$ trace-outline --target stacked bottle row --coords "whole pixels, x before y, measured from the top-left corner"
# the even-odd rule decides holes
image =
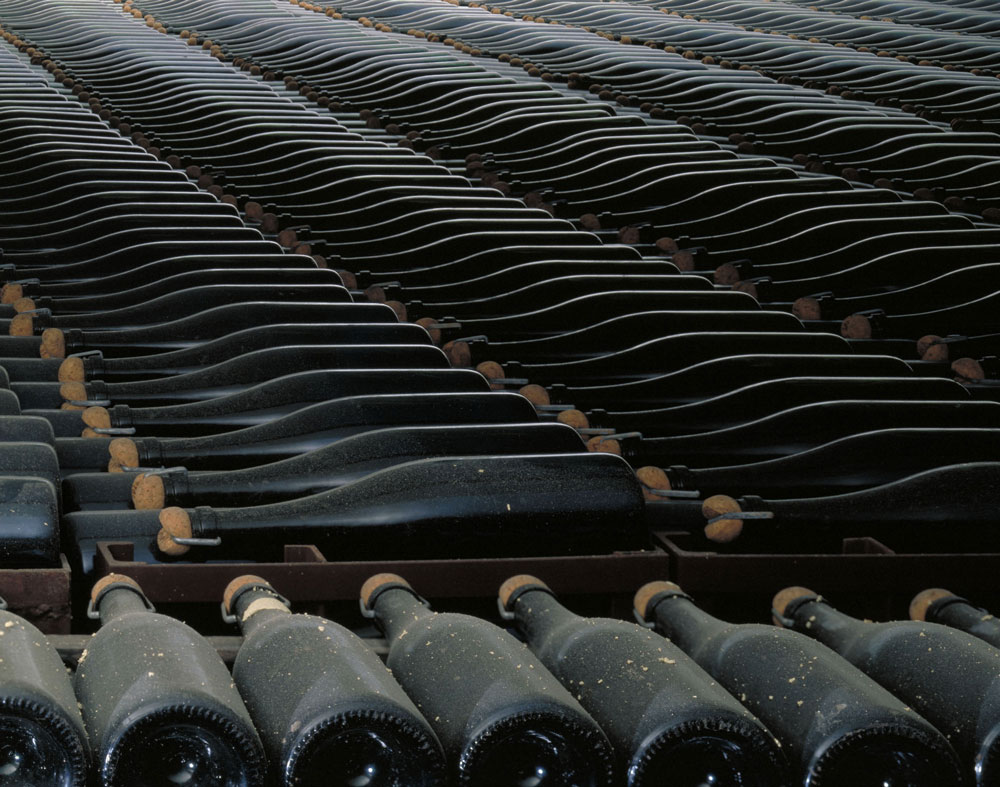
[[[3,339],[7,413],[2,422],[2,493],[7,507],[3,543],[3,565],[57,565],[60,545],[87,571],[95,539],[135,539],[141,555],[175,555],[187,550],[180,527],[228,533],[223,552],[253,557],[278,551],[286,540],[254,537],[277,522],[299,528],[290,538],[337,542],[337,549],[370,556],[373,539],[402,527],[393,540],[399,554],[600,551],[643,544],[641,491],[633,472],[617,457],[588,455],[578,435],[567,425],[541,422],[529,401],[515,394],[491,392],[482,374],[454,369],[420,326],[400,324],[389,306],[354,301],[338,275],[305,255],[290,254],[241,222],[234,208],[198,190],[191,181],[103,125],[39,77],[45,73],[9,56],[12,74],[31,85],[5,138],[5,163],[11,196],[4,240],[35,233],[36,245],[6,253],[11,335]],[[237,472],[221,490],[257,489],[239,501],[248,506],[295,499],[285,507],[234,509],[226,526],[204,510],[186,513],[133,512],[130,518],[68,513],[62,546],[59,535],[59,487],[65,509],[109,507],[96,502],[116,498],[125,506],[138,473],[138,443],[119,436],[141,430],[164,438],[159,457],[143,456],[161,468],[169,445],[195,469],[249,466],[292,459],[247,480]],[[131,472],[87,477],[80,470],[106,471],[110,459]],[[542,542],[515,536],[524,527],[543,527]],[[150,487],[161,477],[154,474],[134,494],[149,505]],[[31,120],[45,118],[47,139],[40,145]],[[16,179],[36,178],[34,197],[14,185]],[[468,484],[470,495],[445,497],[440,491]],[[429,529],[453,536],[440,543],[426,536]],[[109,396],[141,406],[111,405]]]
[[[334,41],[347,34],[330,21],[330,56],[321,67],[299,64],[295,53],[267,49],[266,35],[228,37],[225,29],[210,25],[206,35],[243,55],[250,53],[272,71],[291,73],[286,79],[358,104],[380,105],[373,117],[388,128],[437,140],[470,157],[470,172],[502,183],[529,202],[540,201],[564,216],[580,216],[581,226],[618,226],[619,238],[640,237],[669,249],[684,247],[672,260],[683,268],[706,267],[718,283],[733,284],[777,308],[795,312],[815,330],[829,330],[856,339],[907,338],[888,348],[912,358],[916,340],[927,336],[936,358],[947,352],[939,337],[950,333],[984,337],[965,343],[979,357],[996,351],[995,288],[992,283],[996,233],[933,202],[902,202],[884,177],[879,188],[858,190],[831,178],[789,179],[789,169],[760,158],[742,159],[662,134],[655,139],[642,128],[619,129],[600,150],[581,141],[573,153],[585,155],[583,169],[566,167],[569,150],[492,152],[486,159],[474,151],[497,146],[494,124],[486,123],[473,141],[469,113],[423,121],[432,114],[424,95],[415,107],[406,92],[370,96],[367,82],[351,89],[350,65],[333,50]],[[580,60],[602,50],[621,48],[583,31],[521,23],[472,9],[443,11],[441,6],[416,3],[394,8],[391,18],[369,4],[348,7],[351,14],[399,25],[420,24],[434,36],[449,35],[483,49],[510,45],[503,57],[546,72],[581,67]],[[941,153],[955,144],[954,164],[986,173],[995,167],[995,134],[956,134],[893,109],[898,118],[887,125],[852,115],[854,104],[826,96],[817,100],[831,112],[846,115],[823,122],[855,147],[861,134],[889,135],[869,142],[884,153],[903,140],[913,144],[920,166],[942,167]],[[433,290],[412,292],[408,309],[415,316],[461,310]],[[437,107],[471,103],[469,84],[456,77],[451,90],[436,100]],[[482,103],[500,108],[509,106],[494,93],[513,70],[503,65],[491,87],[480,87]],[[200,22],[199,14],[152,3],[144,5],[170,22]],[[678,72],[713,82],[729,98],[733,85],[719,83],[717,68],[700,66]],[[956,269],[945,248],[962,247],[968,265]],[[274,19],[291,36],[306,25],[305,21]],[[793,119],[803,116],[803,95],[787,106]],[[495,326],[470,323],[471,330],[490,334]],[[969,364],[966,371],[978,378],[983,367]],[[545,85],[537,84],[542,95],[557,95]],[[802,129],[789,130],[790,138],[802,139]],[[869,351],[885,350],[886,342],[876,342]],[[797,89],[786,86],[779,93],[791,96]],[[668,188],[676,200],[664,206]],[[755,94],[766,95],[766,85],[759,85]],[[776,119],[774,106],[765,115]],[[416,44],[433,47],[420,37]]]
[[[920,66],[825,44],[750,32],[729,23],[676,19],[640,4],[577,2],[551,7],[541,3],[516,2],[486,7],[514,18],[485,17],[481,12],[388,13],[377,4],[355,3],[337,7],[340,13],[390,24],[402,33],[410,25],[474,48],[479,55],[522,61],[537,75],[635,106],[641,105],[661,116],[676,117],[701,134],[729,138],[741,151],[798,157],[814,171],[842,172],[852,180],[909,185],[908,190],[935,198],[934,186],[953,189],[948,207],[976,214],[997,207],[996,196],[988,187],[995,179],[995,149],[991,149],[992,134],[973,133],[995,117],[1000,83],[990,76],[941,71],[923,60]],[[589,29],[624,43],[645,44],[653,51],[626,49],[607,39],[585,56],[572,45],[587,39]],[[948,161],[928,160],[922,144],[943,143],[948,124],[968,132],[948,137]],[[642,73],[631,74],[615,67],[619,57],[641,52]],[[716,78],[714,91],[698,82],[709,73]],[[523,20],[551,23],[540,28]],[[835,87],[824,95],[815,88]],[[657,55],[663,47],[673,58]],[[867,96],[879,106],[861,102]],[[685,57],[683,67],[671,62]]]
[[[406,505],[426,505],[425,529],[397,531],[393,556],[495,554],[602,550],[642,545],[642,518],[707,529],[711,538],[730,541],[744,515],[761,514],[762,499],[731,501],[719,512],[700,501],[641,506],[636,478],[611,457],[550,456],[580,450],[579,438],[555,425],[528,445],[522,431],[497,429],[485,436],[454,424],[523,424],[537,417],[523,398],[486,393],[483,377],[439,368],[444,360],[421,333],[404,352],[397,346],[352,352],[347,341],[329,346],[330,330],[267,329],[279,308],[242,308],[131,331],[67,334],[75,349],[97,348],[110,357],[69,359],[59,365],[65,383],[17,383],[21,389],[86,411],[39,410],[52,425],[71,424],[55,441],[63,472],[127,468],[123,475],[71,475],[64,484],[68,509],[87,509],[64,518],[85,570],[97,540],[133,539],[141,559],[220,556],[265,559],[281,544],[253,537],[279,523],[281,538],[335,544],[340,554],[369,554],[372,524],[392,506],[402,527]],[[962,387],[947,380],[914,377],[914,371],[947,375],[947,365],[907,363],[885,356],[855,356],[841,338],[806,333],[791,315],[758,311],[744,294],[706,290],[703,278],[673,274],[661,277],[646,294],[629,278],[624,291],[603,292],[608,277],[563,277],[551,291],[578,285],[594,294],[538,312],[463,321],[463,329],[483,327],[526,353],[537,339],[540,363],[482,367],[495,382],[506,382],[515,370],[549,385],[526,388],[540,405],[553,398],[592,412],[569,409],[559,417],[588,433],[593,425],[617,431],[593,437],[591,448],[623,451],[635,467],[652,464],[671,468],[642,473],[651,499],[709,491],[739,495],[748,491],[785,501],[780,518],[812,518],[818,506],[826,512],[827,534],[877,524],[855,513],[872,495],[906,500],[898,516],[906,518],[920,499],[910,488],[939,489],[958,520],[971,524],[993,516],[954,485],[955,476],[988,484],[998,468],[990,463],[940,470],[960,463],[995,458],[997,404],[971,401]],[[115,16],[91,36],[110,42],[133,37],[218,71],[222,106],[236,87],[282,108],[303,104],[240,74],[128,17]],[[90,435],[135,429],[139,434],[103,445],[69,437],[85,423]],[[111,77],[87,63],[101,91],[125,94],[131,76]],[[512,493],[530,540],[518,542],[506,529]],[[89,89],[32,48],[28,53],[101,106]],[[202,101],[204,80],[190,86],[178,77],[174,100]],[[436,491],[472,479],[479,494],[448,499]],[[810,477],[773,473],[791,463],[793,455],[817,469]],[[406,459],[486,453],[491,459],[425,461],[398,467]],[[428,396],[415,397],[414,377],[385,366],[422,371]],[[361,28],[299,11],[310,25]],[[840,474],[827,472],[830,459],[848,454],[854,459]],[[447,542],[430,542],[422,536],[430,529],[451,534]],[[476,518],[496,524],[473,534],[465,524]],[[525,454],[527,449],[550,458],[502,459],[497,454]],[[84,321],[103,321],[112,311],[80,315]],[[471,355],[476,341],[450,345],[453,359],[462,344]],[[832,502],[815,496],[847,492],[849,498]],[[578,512],[606,512],[589,518],[585,533]],[[638,329],[648,331],[649,340],[635,347]],[[388,309],[353,302],[350,316],[365,308]],[[505,301],[508,308],[527,297],[521,292]],[[906,478],[930,470],[932,481]],[[277,16],[261,16],[273,32]],[[594,411],[618,401],[619,411]],[[572,346],[579,361],[562,360]],[[700,319],[707,332],[690,334]],[[390,477],[367,475],[391,467]],[[287,109],[292,118],[313,110]],[[134,101],[134,112],[153,111]],[[361,336],[357,326],[340,335]]]
[[[513,576],[499,588],[500,615],[521,641],[489,621],[459,613],[437,612],[399,575],[375,574],[361,588],[361,607],[386,637],[388,671],[369,644],[341,625],[319,616],[291,613],[290,604],[264,579],[250,575],[234,578],[223,594],[223,617],[244,635],[230,674],[212,646],[189,626],[156,612],[135,580],[113,573],[96,582],[91,593],[91,616],[100,623],[70,678],[50,642],[23,618],[0,610],[5,629],[2,670],[5,775],[39,787],[85,785],[92,766],[102,787],[179,783],[209,785],[558,785],[750,784],[767,787],[795,784],[838,787],[856,784],[991,785],[997,781],[1000,660],[993,619],[944,590],[932,589],[914,598],[910,621],[864,622],[840,612],[809,589],[789,587],[774,597],[775,626],[729,623],[702,611],[675,583],[658,581],[642,586],[635,596],[635,614],[643,626],[611,618],[580,617],[562,604],[545,582],[527,575]]]

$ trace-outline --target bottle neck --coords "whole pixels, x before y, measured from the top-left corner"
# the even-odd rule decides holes
[[[567,624],[579,622],[582,618],[564,607],[549,591],[541,588],[525,590],[515,599],[513,610],[516,627],[533,649],[542,649],[556,630]]]
[[[286,617],[291,615],[289,608],[275,593],[263,587],[254,587],[240,594],[236,599],[232,609],[244,637],[248,637],[263,624],[277,617]]]
[[[859,620],[837,610],[822,600],[814,597],[800,602],[793,602],[785,613],[789,620],[793,622],[795,630],[808,634],[837,652],[843,653],[861,633],[866,624]]]
[[[683,650],[690,652],[695,650],[710,637],[729,627],[729,624],[709,614],[701,609],[686,595],[678,594],[665,594],[659,599],[652,599],[653,612],[650,617],[655,623],[658,630],[669,638]]]
[[[393,586],[380,592],[372,605],[375,621],[391,645],[414,621],[433,616],[433,612],[417,595],[412,589],[401,586]]]
[[[146,599],[140,592],[128,586],[113,587],[104,593],[99,600],[98,609],[102,626],[123,615],[135,613],[149,612],[150,608]]]

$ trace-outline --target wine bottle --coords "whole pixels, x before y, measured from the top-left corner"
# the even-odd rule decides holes
[[[457,785],[489,787],[517,784],[593,787],[612,784],[613,753],[603,732],[572,696],[521,643],[496,626],[477,618],[454,613],[435,613],[404,579],[391,573],[372,576],[361,589],[362,609],[375,620],[389,642],[388,666],[436,732],[453,767],[452,780]]]
[[[108,400],[130,405],[165,406],[209,399],[236,393],[250,385],[313,369],[350,369],[379,368],[418,369],[422,368],[439,369],[448,368],[448,361],[440,349],[426,344],[410,345],[324,345],[277,346],[253,351],[192,371],[168,377],[117,383],[92,382],[88,383],[61,383],[61,395],[68,401],[97,402]]]
[[[283,787],[316,787],[333,784],[397,787],[433,787],[444,784],[445,761],[439,740],[371,647],[345,627],[315,615],[291,614],[288,604],[266,580],[250,575],[235,578],[224,591],[223,610],[239,626],[244,638],[233,665],[233,678],[262,737],[270,765],[271,783]]]
[[[533,652],[599,723],[615,749],[618,764],[617,779],[630,787],[665,784],[690,785],[786,785],[788,780],[784,753],[764,726],[674,644],[634,624],[606,618],[583,618],[567,610],[541,580],[523,574],[509,579],[500,587],[499,602]]]
[[[182,465],[191,469],[232,469],[268,463],[309,451],[353,434],[381,426],[447,424],[526,423],[538,420],[535,410],[524,397],[506,392],[472,393],[448,393],[418,394],[363,394],[325,400],[293,411],[287,415],[238,430],[203,437],[151,438],[115,440],[109,447],[111,459],[121,466],[161,467]],[[330,394],[337,396],[335,388]]]
[[[965,462],[988,461],[1000,455],[1000,429],[976,429],[896,428],[857,433],[799,452],[774,459],[720,467],[696,468],[675,465],[662,469],[659,489],[696,490],[705,497],[717,494],[737,494],[749,490],[772,499],[786,497],[803,498],[838,494],[890,483],[926,470]]]
[[[55,566],[59,564],[59,553],[60,539],[58,493],[52,481],[44,478],[27,475],[0,475],[0,508],[3,512],[3,528],[0,534],[0,566],[6,568]]]
[[[186,373],[255,351],[274,347],[311,344],[326,345],[362,344],[369,345],[408,344],[429,344],[427,333],[417,325],[380,323],[313,323],[291,324],[287,323],[255,327],[229,333],[216,339],[169,352],[121,357],[103,357],[102,353],[58,360],[29,359],[40,364],[54,363],[58,369],[58,378],[61,382],[99,380],[111,383],[150,379]],[[7,367],[14,380],[19,367]],[[0,366],[6,362],[0,358]]]
[[[250,302],[266,299],[296,301],[309,300],[334,304],[349,301],[351,295],[340,285],[247,285],[235,284],[198,287],[158,297],[146,303],[105,311],[65,315],[52,315],[48,310],[41,310],[35,314],[21,313],[9,320],[0,320],[0,326],[8,327],[11,336],[30,336],[39,331],[55,328],[65,331],[69,329],[130,329],[184,319],[214,306]]]
[[[0,680],[0,785],[41,787],[86,787],[89,770],[90,751],[83,721],[69,675],[54,647],[36,627],[22,617],[8,611],[6,601],[0,600]]]
[[[909,610],[911,620],[946,625],[960,630],[979,638],[1000,649],[1000,623],[988,611],[973,606],[969,601],[942,588],[930,588],[916,595],[911,602]]]
[[[167,508],[160,510],[71,512],[63,518],[77,542],[120,539],[148,544],[154,539],[160,558],[186,556],[196,559],[231,557],[269,561],[288,543],[314,543],[322,549],[333,549],[344,559],[369,553],[373,537],[387,540],[383,552],[386,558],[513,555],[590,554],[642,547],[645,542],[642,495],[633,471],[618,457],[607,454],[577,454],[453,457],[424,459],[390,467],[326,492],[269,505],[238,508]],[[90,555],[80,542],[81,560]],[[193,546],[186,542],[190,539],[208,539]]]
[[[91,593],[91,606],[102,627],[90,640],[76,671],[75,686],[98,765],[96,782],[103,787],[154,787],[165,784],[184,784],[196,787],[262,787],[266,776],[263,746],[226,667],[214,649],[199,634],[181,622],[155,612],[137,583],[128,577],[111,573],[96,583]]]
[[[798,783],[820,787],[847,787],[858,784],[926,786],[963,783],[962,769],[950,744],[937,729],[870,678],[829,649],[801,634],[757,624],[732,624],[705,613],[673,582],[651,582],[640,588],[635,597],[636,615],[647,621],[690,656],[761,719],[775,735],[794,764]]]
[[[284,302],[270,299],[215,306],[182,318],[127,330],[87,329],[46,329],[41,340],[30,337],[7,337],[10,341],[39,342],[44,344],[31,352],[44,358],[65,357],[66,352],[77,353],[98,350],[106,357],[135,356],[180,349],[215,340],[231,332],[256,327],[287,323],[398,323],[392,309],[382,304],[344,303],[327,303],[316,301]],[[0,345],[8,355],[3,341],[5,337],[0,337]]]
[[[241,470],[190,472],[183,468],[168,473],[143,475],[125,486],[120,482],[114,486],[123,491],[136,509],[158,509],[170,506],[259,506],[315,494],[353,482],[369,474],[398,464],[436,456],[451,456],[579,453],[584,445],[576,431],[562,424],[535,423],[531,424],[452,426],[397,427],[362,432],[313,451],[289,459]],[[102,486],[102,476],[81,475],[66,480],[75,485]]]
[[[924,716],[948,738],[961,758],[966,777],[973,785],[995,784],[1000,761],[1000,651],[964,632],[932,623],[908,621],[865,622],[837,610],[822,597],[804,587],[790,587],[779,592],[772,603],[776,619],[782,626],[807,634],[831,648]]]
[[[107,408],[97,407],[55,414],[51,410],[44,414],[56,426],[56,419],[66,421],[58,427],[70,431],[62,436],[90,435],[85,427],[124,429],[135,428],[140,435],[154,434],[159,437],[195,437],[236,430],[275,420],[310,405],[344,397],[377,394],[487,392],[490,386],[483,376],[474,370],[443,369],[322,369],[291,374],[257,384],[228,395],[166,406],[133,408],[123,404]]]

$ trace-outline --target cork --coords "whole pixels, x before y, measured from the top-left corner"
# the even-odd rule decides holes
[[[681,592],[680,586],[673,582],[667,581],[652,581],[639,588],[634,597],[633,602],[634,609],[643,620],[647,620],[649,615],[653,611],[649,606],[652,599],[661,593],[666,592]]]
[[[12,303],[14,310],[18,313],[32,311],[37,308],[34,300],[28,297],[20,297]]]
[[[140,474],[133,483],[131,491],[131,497],[133,505],[136,510],[156,510],[164,508],[165,502],[165,489],[162,477],[158,475],[150,475]]]
[[[749,295],[759,301],[759,293],[756,283],[750,280],[743,280],[733,285],[732,287],[734,291],[742,292]]]
[[[588,451],[599,453],[608,453],[620,456],[622,455],[621,443],[617,440],[598,435],[589,439],[586,444]]]
[[[263,207],[257,201],[248,201],[244,206],[244,213],[247,219],[254,221],[261,221],[263,217],[264,213]]]
[[[589,420],[583,412],[576,408],[562,411],[557,416],[557,421],[568,425],[576,429],[584,429],[589,428]]]
[[[87,401],[87,392],[84,383],[80,382],[62,382],[59,389],[60,395],[65,401]]]
[[[112,459],[118,462],[122,465],[131,466],[139,466],[139,456],[136,444],[130,438],[122,437],[112,439],[109,445],[109,453]]]
[[[743,530],[743,522],[738,519],[723,519],[707,525],[704,530],[706,537],[711,541],[718,543],[727,543],[737,538]],[[706,519],[712,519],[722,514],[741,512],[741,507],[735,499],[726,495],[715,495],[706,499],[702,505],[702,513]]]
[[[580,222],[583,229],[590,230],[592,231],[601,229],[601,224],[599,219],[594,213],[586,213],[580,216]]]
[[[955,596],[952,592],[942,588],[929,588],[918,593],[912,600],[909,606],[909,616],[911,620],[915,621],[926,622],[926,614],[931,604],[941,599]]]
[[[551,401],[550,396],[545,388],[537,384],[529,384],[519,388],[519,393],[530,401],[533,405],[538,406],[550,405]]]
[[[772,608],[778,616],[786,617],[786,611],[790,603],[805,596],[818,596],[815,592],[807,588],[799,586],[792,586],[779,591],[774,597],[772,601]],[[775,621],[776,624],[780,625],[779,621]]]
[[[405,304],[397,300],[385,300],[385,305],[390,307],[396,315],[399,322],[408,322],[408,313]]]
[[[643,495],[645,500],[650,501],[656,501],[663,500],[663,498],[650,491],[652,489],[667,490],[671,489],[670,481],[663,469],[653,466],[644,466],[635,471],[637,478],[643,486]]]
[[[19,284],[5,283],[0,291],[0,303],[5,304],[11,304],[15,302],[23,296],[23,286]]]
[[[672,254],[671,261],[681,272],[690,272],[695,270],[695,257],[690,251],[684,250],[680,250]],[[735,279],[734,282],[724,282],[727,283],[735,283]],[[738,273],[736,279],[738,281]]]
[[[489,380],[497,379],[501,379],[505,377],[504,371],[501,365],[494,361],[485,361],[478,364],[475,368],[480,373]]]
[[[947,344],[943,342],[942,337],[935,335],[925,335],[917,341],[917,352],[922,361],[945,361],[949,360],[949,349]]]
[[[714,282],[717,284],[728,284],[732,285],[740,281],[740,274],[736,266],[731,263],[724,263],[716,268],[714,275]]]
[[[800,319],[805,320],[817,320],[822,319],[822,310],[819,302],[816,298],[810,297],[800,297],[793,302],[792,310],[794,315]]]
[[[966,357],[958,359],[951,364],[951,368],[959,382],[968,382],[977,381],[985,379],[985,373],[980,363],[974,359]]]
[[[158,517],[161,529],[157,535],[157,547],[162,553],[172,556],[180,556],[189,551],[190,547],[175,543],[170,537],[191,538],[193,534],[190,518],[184,509],[177,507],[170,507],[161,510]]]
[[[390,584],[401,584],[407,587],[410,587],[409,583],[399,575],[391,573],[380,573],[374,575],[365,581],[360,591],[361,602],[365,608],[370,608],[370,603],[373,599],[376,591],[385,585]]]
[[[110,416],[106,408],[98,406],[92,406],[83,411],[82,418],[85,425],[94,429],[101,428],[111,428],[111,423]]]
[[[357,278],[353,272],[342,269],[336,269],[336,272],[340,277],[344,287],[350,290],[358,290]]]
[[[65,358],[65,337],[63,331],[57,328],[46,328],[42,334],[42,340],[39,352],[42,359],[50,359]]]
[[[92,602],[96,603],[101,594],[110,586],[116,584],[126,584],[131,586],[141,593],[142,591],[138,583],[130,577],[120,574],[112,573],[103,577],[94,584],[90,596]]]
[[[437,322],[434,318],[424,317],[415,321],[416,324],[424,328],[428,333],[432,342],[436,345],[440,345],[442,337],[442,334],[440,329],[431,326],[437,325]]]
[[[249,585],[272,587],[267,581],[260,577],[255,575],[242,575],[232,580],[225,589],[223,595],[223,608],[229,614],[233,613],[231,605],[236,595],[243,589]]]
[[[59,367],[57,379],[61,382],[83,382],[85,379],[85,369],[83,359],[78,357],[70,357],[62,361]]]
[[[472,365],[472,356],[471,349],[467,341],[453,341],[445,344],[442,349],[454,368],[470,368]]]
[[[514,594],[518,591],[527,586],[540,586],[548,589],[548,585],[538,578],[531,575],[523,574],[510,577],[501,584],[498,594],[501,605],[506,610],[510,609],[510,602]]]
[[[841,326],[841,334],[844,338],[851,339],[870,339],[872,336],[872,329],[871,322],[867,316],[858,314],[853,314],[843,320]]]
[[[11,320],[9,327],[9,335],[14,336],[34,336],[34,323],[32,317],[26,314],[17,314]]]

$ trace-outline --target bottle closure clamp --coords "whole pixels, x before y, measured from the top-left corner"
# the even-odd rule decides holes
[[[126,582],[113,582],[103,588],[96,598],[92,598],[88,603],[86,614],[89,619],[96,620],[100,620],[100,614],[97,608],[101,600],[109,591],[120,588],[125,588],[133,592],[141,598],[145,606],[149,612],[156,612],[155,608],[143,592],[139,590],[133,585]]]

